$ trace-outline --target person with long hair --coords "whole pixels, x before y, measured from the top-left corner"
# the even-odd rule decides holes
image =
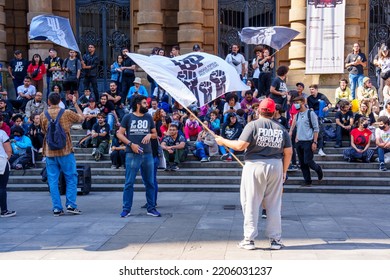
[[[261,74],[259,80],[259,96],[268,96],[270,92],[270,90],[272,79],[272,74],[274,67],[275,63],[274,62],[274,56],[270,56],[270,52],[268,48],[263,49],[263,59],[259,61],[259,65]]]
[[[153,116],[153,120],[155,124],[157,132],[158,137],[161,138],[163,137],[163,135],[160,129],[160,128],[162,124],[162,120],[165,119],[166,115],[166,112],[162,109],[157,109],[157,110]]]
[[[122,69],[121,69],[123,61],[123,57],[120,53],[120,55],[118,55],[116,60],[111,66],[111,80],[114,81],[119,89],[122,89]]]
[[[38,54],[34,54],[32,60],[27,69],[28,74],[31,78],[32,80],[32,84],[36,87],[36,91],[43,92],[43,77],[46,73],[46,68],[44,64],[40,55]]]
[[[359,111],[355,114],[354,119],[354,123],[356,123],[359,119],[361,117],[365,117],[369,119],[371,125],[375,123],[375,118],[371,110],[371,105],[370,101],[364,100],[366,101],[362,101],[359,106]]]
[[[390,77],[390,52],[388,48],[385,44],[383,44],[380,49],[380,50],[378,54],[374,59],[373,64],[379,68],[379,76],[378,83],[379,81],[378,88],[379,86],[378,92],[379,102],[384,102],[384,98],[383,91],[385,84],[386,80]]]
[[[365,117],[360,117],[356,123],[356,127],[352,130],[350,134],[351,140],[351,147],[343,151],[344,160],[345,158],[349,162],[355,161],[357,159],[367,163],[370,162],[371,158],[374,154],[374,150],[369,149],[370,145],[370,140],[372,133],[368,128],[369,124],[369,119]]]

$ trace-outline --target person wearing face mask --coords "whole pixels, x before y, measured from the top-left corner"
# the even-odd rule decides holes
[[[390,152],[390,133],[389,118],[385,116],[380,116],[377,121],[378,125],[378,127],[375,131],[376,143],[378,150],[379,162],[380,162],[379,166],[379,170],[382,171],[386,171],[387,169],[384,160],[384,154]]]
[[[145,186],[147,203],[147,215],[160,218],[161,214],[155,208],[156,203],[154,179],[154,162],[151,144],[151,139],[157,139],[157,133],[152,116],[148,112],[148,104],[145,96],[141,95],[137,95],[133,98],[132,107],[132,113],[126,114],[117,133],[117,137],[126,145],[126,167],[125,182],[123,194],[123,205],[120,217],[123,218],[130,216],[133,203],[134,185],[138,171],[142,167],[142,174],[143,182]]]
[[[317,116],[314,111],[307,109],[305,105],[305,101],[304,97],[300,96],[293,99],[293,105],[299,111],[293,120],[291,128],[289,133],[291,138],[295,127],[297,128],[296,133],[295,139],[292,138],[292,142],[296,142],[296,149],[299,160],[301,170],[304,178],[304,183],[300,186],[305,187],[310,187],[312,183],[310,169],[313,169],[317,174],[319,182],[323,179],[323,173],[322,169],[314,160],[314,156],[313,152],[317,149],[318,139],[319,130],[320,130],[318,121]]]
[[[340,104],[340,111],[339,111],[335,114],[336,130],[336,143],[335,148],[340,148],[342,145],[342,138],[343,134],[349,135],[353,125],[354,120],[353,116],[353,112],[350,109],[350,105],[349,101],[341,100],[339,104]]]
[[[11,141],[12,154],[9,160],[12,169],[22,169],[26,166],[23,165],[28,161],[24,161],[18,160],[18,159],[22,157],[27,159],[28,158],[23,155],[29,155],[30,159],[32,157],[31,153],[32,143],[29,137],[25,136],[23,128],[20,126],[14,126],[11,130],[11,138],[10,143]]]
[[[356,128],[353,129],[350,134],[351,142],[351,147],[343,151],[343,156],[348,162],[352,162],[358,159],[366,163],[370,162],[371,158],[375,150],[369,149],[370,145],[370,140],[372,133],[368,128],[369,124],[369,120],[364,117],[360,117],[356,124]]]

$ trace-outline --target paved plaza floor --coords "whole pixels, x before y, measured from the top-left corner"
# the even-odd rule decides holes
[[[8,192],[9,209],[17,211],[17,217],[0,218],[0,260],[101,260],[105,259],[116,260],[233,260],[237,259],[292,260],[390,260],[390,195],[362,194],[328,194],[284,193],[282,217],[284,249],[279,251],[268,251],[269,245],[262,230],[266,221],[262,219],[259,224],[260,233],[256,241],[257,250],[248,251],[237,248],[237,244],[242,238],[242,228],[243,218],[240,206],[238,193],[178,192],[161,192],[158,198],[158,210],[162,213],[162,217],[158,218],[147,216],[145,210],[140,208],[145,202],[145,193],[135,192],[132,216],[120,219],[122,192],[93,192],[88,195],[78,197],[78,204],[83,213],[79,216],[68,215],[55,218],[51,212],[51,200],[48,192]]]

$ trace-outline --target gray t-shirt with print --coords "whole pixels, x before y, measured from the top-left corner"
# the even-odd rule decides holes
[[[140,145],[144,153],[152,153],[152,150],[150,142],[147,144],[142,144],[141,142],[144,137],[151,132],[151,131],[155,126],[151,115],[147,113],[140,117],[139,117],[131,113],[126,115],[121,122],[121,127],[125,128],[127,137],[130,141],[136,144]],[[132,150],[128,147],[126,147],[126,152],[132,152]]]
[[[283,157],[284,148],[292,147],[290,137],[286,129],[281,125],[273,120],[261,117],[258,120],[248,123],[241,134],[239,140],[244,141],[250,143],[246,151],[245,156],[245,160],[272,159],[282,159]]]

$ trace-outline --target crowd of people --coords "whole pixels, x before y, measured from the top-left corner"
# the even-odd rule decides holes
[[[224,161],[232,161],[233,154],[238,153],[253,145],[249,132],[254,129],[253,124],[263,116],[279,124],[287,133],[281,133],[277,128],[261,131],[257,145],[276,149],[271,154],[278,160],[282,158],[284,148],[292,154],[284,157],[289,163],[278,168],[284,171],[301,169],[304,179],[302,186],[310,186],[312,182],[310,168],[315,171],[319,181],[324,177],[322,169],[314,160],[314,152],[326,157],[324,147],[325,127],[332,121],[327,118],[331,110],[335,110],[335,148],[341,148],[346,138],[349,142],[342,154],[349,163],[356,160],[369,163],[377,150],[381,171],[386,171],[385,154],[390,152],[390,57],[388,47],[383,45],[374,62],[378,69],[379,93],[369,78],[362,75],[368,61],[356,43],[344,62],[350,77],[341,79],[335,93],[335,104],[332,104],[317,84],[310,85],[306,93],[304,83],[298,82],[295,89],[288,88],[287,83],[289,68],[283,65],[276,67],[274,57],[266,46],[259,46],[254,49],[255,56],[251,61],[252,77],[248,79],[248,67],[238,45],[233,45],[225,61],[234,67],[244,83],[251,87],[248,91],[227,93],[200,108],[194,107],[185,108],[173,98],[149,76],[150,91],[142,84],[146,82],[136,75],[136,64],[127,55],[128,49],[124,47],[111,67],[111,79],[106,92],[99,92],[97,85],[99,59],[92,44],[88,46],[88,52],[79,58],[73,49],[65,59],[58,57],[55,49],[50,49],[48,56],[44,61],[38,54],[34,54],[30,63],[23,59],[21,51],[14,51],[15,58],[9,63],[9,73],[14,83],[16,98],[11,100],[2,89],[0,103],[0,128],[3,147],[0,151],[0,158],[8,158],[11,168],[24,169],[34,165],[35,156],[41,154],[45,157],[55,217],[64,214],[55,179],[61,170],[71,185],[76,183],[69,178],[76,173],[74,164],[63,171],[61,163],[64,159],[75,162],[72,151],[70,129],[74,123],[80,122],[87,135],[79,144],[85,147],[92,147],[92,157],[97,161],[109,153],[113,169],[126,169],[126,182],[124,187],[122,217],[128,217],[131,213],[135,176],[140,169],[146,189],[146,207],[148,215],[159,217],[160,213],[156,210],[158,185],[156,169],[162,166],[167,171],[177,171],[190,152],[201,162],[207,162],[217,155]],[[44,138],[48,128],[47,110],[54,119],[64,109],[68,109],[61,122],[66,128],[68,146],[62,151],[50,151]],[[0,179],[2,195],[1,216],[13,216],[14,212],[8,210],[4,200],[5,186],[9,173],[5,172]],[[67,213],[80,214],[75,201],[75,190],[67,193]],[[253,248],[252,242],[256,232],[248,228],[250,237],[240,245],[244,248]],[[276,248],[281,248],[280,235],[277,231],[273,239]],[[180,55],[180,46],[174,46],[170,53],[171,57]],[[165,55],[164,49],[154,48],[151,55]],[[265,205],[272,213],[272,220],[280,213],[269,205]],[[268,150],[261,149],[261,159],[267,157]],[[200,45],[195,44],[192,51],[201,51]],[[44,92],[43,80],[45,76],[48,87]],[[81,80],[83,85],[83,92],[78,93]],[[252,206],[259,208],[260,202],[256,200]],[[277,184],[285,180],[278,177]],[[48,102],[44,101],[44,93]]]

